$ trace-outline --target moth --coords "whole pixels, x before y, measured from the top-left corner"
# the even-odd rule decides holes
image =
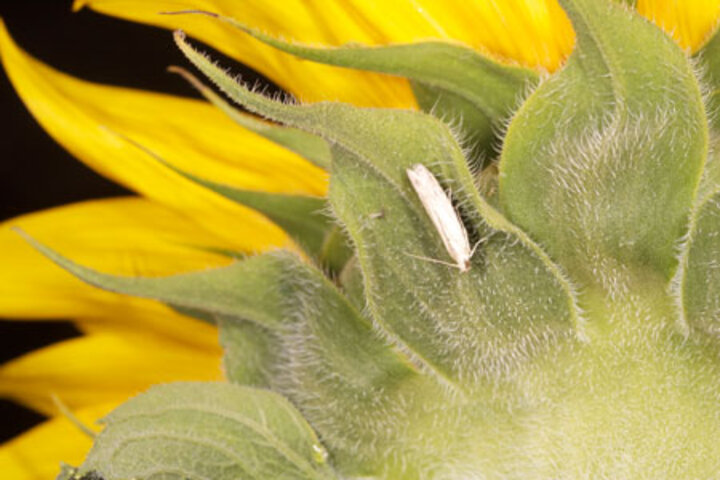
[[[426,212],[430,218],[454,264],[449,264],[459,269],[462,274],[470,269],[470,261],[473,254],[467,232],[456,210],[453,206],[450,199],[434,175],[423,164],[416,164],[406,170],[407,175]],[[437,260],[432,260],[441,263],[447,263]]]

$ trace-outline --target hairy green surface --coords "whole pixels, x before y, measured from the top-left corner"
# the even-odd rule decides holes
[[[538,77],[535,72],[518,66],[502,65],[463,45],[448,42],[430,41],[405,44],[372,47],[354,44],[333,48],[318,48],[285,41],[270,36],[230,18],[203,11],[188,11],[183,13],[207,14],[214,16],[263,42],[280,50],[305,59],[332,65],[402,76],[410,80],[419,105],[423,109],[457,126],[469,148],[469,161],[473,164],[488,160],[494,155],[496,132],[515,107],[527,88],[537,83]]]
[[[245,88],[176,33],[176,42],[187,58],[232,100],[276,125],[244,114],[184,72],[210,101],[240,122],[330,170],[328,199],[284,199],[236,191],[195,178],[198,183],[260,211],[289,232],[308,253],[309,260],[283,251],[252,257],[223,268],[164,278],[117,278],[79,265],[34,240],[29,240],[49,258],[87,282],[112,291],[153,298],[219,326],[228,384],[180,384],[153,388],[111,414],[85,464],[60,476],[96,475],[105,480],[307,478],[417,480],[591,478],[676,479],[717,478],[720,467],[720,185],[715,122],[706,113],[716,103],[715,92],[703,100],[701,82],[718,89],[720,40],[713,38],[692,62],[670,39],[619,1],[561,0],[577,33],[577,46],[564,68],[538,85],[513,116],[504,135],[500,160],[477,176],[471,170],[492,147],[498,130],[524,89],[538,81],[533,74],[493,62],[461,46],[436,42],[373,48],[353,46],[323,49],[283,42],[223,18],[264,42],[309,60],[409,77],[423,112],[360,108],[334,103],[303,105],[274,101]],[[428,168],[448,193],[475,248],[466,273],[457,268],[405,171],[419,162]],[[460,131],[446,124],[461,115],[467,120]],[[321,207],[329,216],[322,223],[312,216]],[[464,149],[457,135],[476,142]]]
[[[326,452],[309,426],[287,400],[274,393],[230,384],[196,383],[178,383],[154,388],[117,409],[104,419],[107,434],[97,440],[80,472],[100,472],[103,478],[258,478],[330,480],[337,477],[331,472],[326,462]],[[139,459],[145,465],[140,470],[137,466]]]

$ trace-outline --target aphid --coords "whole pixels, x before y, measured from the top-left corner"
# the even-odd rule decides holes
[[[462,272],[467,272],[470,268],[470,260],[473,253],[471,249],[467,232],[449,198],[433,174],[423,164],[416,164],[406,170],[409,179],[423,206],[439,234],[448,253],[455,263],[450,265],[456,267]]]

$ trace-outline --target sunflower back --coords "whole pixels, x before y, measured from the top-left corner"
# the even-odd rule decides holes
[[[185,56],[236,104],[285,128],[273,139],[329,169],[330,187],[327,199],[252,195],[181,172],[186,178],[272,218],[295,239],[298,248],[255,256],[218,269],[164,278],[129,278],[103,274],[77,264],[31,239],[44,254],[83,280],[108,290],[155,299],[219,326],[228,383],[184,383],[155,387],[111,413],[84,464],[60,475],[65,480],[98,476],[107,480],[158,478],[196,479],[283,478],[291,479],[650,478],[715,478],[720,468],[720,323],[720,178],[711,116],[714,97],[702,98],[703,85],[716,86],[720,41],[708,42],[700,67],[667,36],[620,1],[561,0],[577,34],[576,48],[561,70],[542,77],[520,66],[499,63],[459,44],[437,41],[381,47],[348,46],[324,49],[284,42],[226,17],[212,16],[275,48],[315,62],[400,76],[410,80],[421,111],[361,108],[331,101],[306,105],[270,99],[242,85],[189,44],[182,31],[174,36]],[[221,97],[200,84],[205,97],[232,116],[239,113]]]

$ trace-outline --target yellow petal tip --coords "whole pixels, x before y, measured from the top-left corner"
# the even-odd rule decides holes
[[[2,16],[0,16],[0,38],[2,38],[9,37],[9,33],[7,29],[6,25]]]
[[[86,0],[74,0],[71,8],[73,12],[76,12],[88,5],[88,1]]]
[[[11,35],[3,18],[0,16],[0,60],[7,61],[6,57],[17,51],[19,48],[13,39]],[[5,68],[7,69],[7,65]]]
[[[10,67],[8,65],[17,54],[19,48],[12,37],[3,18],[0,16],[0,65],[5,68],[6,74],[9,74]]]

